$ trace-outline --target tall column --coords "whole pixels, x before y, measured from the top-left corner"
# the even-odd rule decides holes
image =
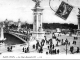
[[[4,39],[4,36],[3,27],[1,27],[1,39]]]
[[[4,32],[3,27],[4,29],[3,22],[1,22],[0,25],[0,42],[4,41],[5,40],[7,39],[5,38],[4,37]]]
[[[38,13],[37,15],[37,23],[36,21],[37,27],[37,33],[38,31],[38,26],[39,28],[38,21]]]
[[[34,12],[34,20],[33,27],[33,31],[38,31],[40,27],[41,31],[42,31],[42,13],[43,9],[39,9],[35,10],[37,9],[32,9]]]
[[[79,11],[77,16],[78,18],[78,26],[77,35],[80,35],[80,8],[78,8]]]
[[[37,13],[34,13],[34,18],[33,27],[33,31],[36,32],[37,30]]]
[[[21,22],[19,18],[18,23],[18,32],[21,28]]]
[[[76,16],[78,16],[78,31],[80,28],[80,14]]]
[[[44,31],[42,29],[42,13],[40,13],[39,16],[39,23],[40,31]]]
[[[79,11],[77,16],[78,18],[78,29],[80,29],[80,8],[78,8]]]
[[[43,39],[45,33],[43,32],[42,25],[42,13],[43,15],[42,11],[45,10],[41,8],[40,5],[41,0],[32,0],[36,3],[34,9],[32,9],[32,10],[34,14],[34,18],[33,29],[33,33],[32,34],[34,38],[37,38],[37,40],[42,39]]]
[[[1,28],[0,33],[0,40],[4,39],[3,27],[3,23],[0,24],[0,30]]]

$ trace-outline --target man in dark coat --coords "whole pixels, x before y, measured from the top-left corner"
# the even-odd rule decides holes
[[[75,52],[79,53],[79,47],[77,47],[77,51]]]
[[[73,54],[74,47],[72,45],[70,48],[70,52]]]

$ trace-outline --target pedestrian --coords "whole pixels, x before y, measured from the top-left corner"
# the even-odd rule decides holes
[[[70,45],[70,42],[67,44]]]
[[[52,48],[52,44],[50,44],[50,50]]]
[[[75,44],[76,46],[76,42],[75,40]]]
[[[58,40],[56,45],[57,47],[58,45]]]
[[[9,50],[11,53],[11,48],[9,46]]]
[[[68,39],[66,38],[65,42],[68,43]]]
[[[77,51],[75,52],[79,53],[79,47],[77,47]]]
[[[49,49],[49,54],[51,54],[51,49]]]
[[[59,38],[59,33],[58,36]]]
[[[61,36],[60,32],[59,35],[60,36]]]
[[[53,50],[54,48],[54,43],[53,45]]]
[[[49,39],[49,42],[52,43],[52,39]]]
[[[43,53],[43,49],[41,45],[41,53]]]
[[[59,53],[59,48],[57,51],[58,55]]]
[[[49,41],[47,41],[47,44],[49,44]]]
[[[63,45],[63,38],[61,44]]]
[[[52,51],[53,55],[55,52],[54,48]]]
[[[72,43],[76,45],[76,41],[72,41],[74,42]]]
[[[40,46],[39,53],[42,53],[43,52],[43,48],[41,47]]]
[[[51,50],[51,54],[53,54],[52,48]]]
[[[48,54],[48,52],[45,53]]]
[[[27,47],[27,52],[29,52],[29,47]]]
[[[27,53],[26,47],[24,51],[26,52],[24,53]]]
[[[42,39],[42,42],[45,43],[45,41],[46,40]]]
[[[12,45],[10,48],[12,52]]]
[[[75,36],[74,39],[75,41]]]
[[[46,36],[44,36],[45,40],[47,40]]]
[[[25,51],[23,46],[23,53]]]
[[[35,49],[35,45],[33,45],[33,49]]]
[[[36,51],[38,49],[38,45],[36,43]]]
[[[48,48],[49,50],[49,45]]]
[[[70,52],[73,54],[74,47],[72,45],[70,48]]]
[[[12,47],[11,45],[11,49],[12,51]]]
[[[74,40],[73,43],[74,45]]]
[[[41,42],[41,46],[44,46],[43,42]]]
[[[56,48],[54,51],[56,55]]]
[[[7,47],[7,51],[9,51],[9,47]]]
[[[26,40],[27,42],[27,37]]]
[[[9,47],[9,52],[11,52],[11,47]]]

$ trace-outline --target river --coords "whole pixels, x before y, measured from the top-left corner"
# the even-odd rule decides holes
[[[8,33],[4,33],[4,36],[6,39],[4,43],[8,45],[14,45],[18,44],[22,44],[25,43],[16,37]]]

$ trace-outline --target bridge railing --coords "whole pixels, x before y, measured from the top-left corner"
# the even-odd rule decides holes
[[[29,40],[30,36],[30,34],[23,34],[18,32],[10,31],[8,32],[12,34],[13,34],[18,37],[19,37],[24,40],[27,41]]]
[[[16,35],[15,33],[10,32],[8,33],[18,38],[26,43],[27,41],[19,36],[20,35]]]

